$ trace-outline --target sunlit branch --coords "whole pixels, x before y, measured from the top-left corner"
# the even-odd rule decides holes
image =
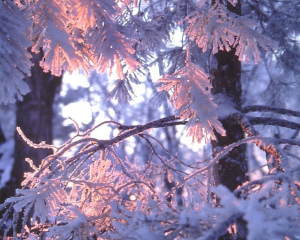
[[[98,145],[95,145],[90,148],[81,152],[77,153],[72,157],[71,157],[65,161],[65,164],[71,164],[76,162],[81,157],[87,154],[93,153],[101,149]],[[61,169],[61,166],[59,165],[53,170],[52,171],[47,177],[49,179],[54,175]],[[59,156],[52,156],[54,157],[52,162],[51,163],[47,163],[46,166],[48,166],[52,164]]]
[[[110,155],[114,158],[121,167],[124,174],[128,176],[129,178],[134,179],[133,175],[129,173],[124,164],[123,165],[123,161],[115,154],[114,150],[110,147],[109,146],[109,151]]]
[[[255,136],[260,136],[259,132],[256,130],[248,120],[248,118],[241,114],[237,113],[232,116],[242,128],[244,132],[250,136],[254,137]],[[274,141],[269,145],[262,144],[264,143],[260,141],[254,141],[255,144],[261,149],[267,153],[271,154],[274,158],[276,163],[276,166],[274,167],[279,167],[279,166],[281,162],[281,155],[280,151],[277,146],[276,147]],[[273,169],[272,163],[270,162],[268,162],[269,171]],[[271,157],[269,160],[271,161]]]
[[[18,133],[21,137],[30,147],[35,148],[52,149],[54,152],[58,150],[58,148],[52,145],[47,144],[44,142],[42,142],[38,144],[32,142],[31,140],[27,138],[23,132],[20,127],[16,127],[16,129]]]
[[[112,182],[109,186],[106,182],[106,184],[93,182],[86,180],[82,179],[78,180],[70,178],[66,181],[73,183],[75,183],[79,185],[85,185],[91,188],[101,187],[102,188],[110,188],[108,189],[115,191],[113,192],[117,192],[117,191],[114,187],[113,183]]]
[[[87,155],[84,160],[83,160],[78,164],[77,164],[75,168],[71,173],[69,177],[70,178],[74,175],[83,164],[95,153],[90,153],[89,155],[88,153],[88,157]],[[67,167],[68,170],[72,165],[74,163],[70,163]]]
[[[121,134],[109,140],[100,140],[95,138],[85,137],[74,142],[69,142],[68,144],[64,144],[60,149],[55,147],[56,153],[46,158],[42,161],[41,167],[38,172],[33,177],[37,177],[56,160],[72,148],[80,144],[87,143],[95,143],[90,145],[90,147],[76,154],[65,161],[65,164],[72,164],[78,159],[83,156],[89,154],[94,153],[102,149],[108,148],[108,147],[118,143],[129,137],[140,133],[153,128],[165,127],[168,123],[172,124],[172,121],[179,119],[175,116],[171,116],[150,122],[143,125],[137,125],[132,129]],[[30,142],[32,146],[37,148],[52,147],[44,144],[35,144],[25,137],[23,133],[23,137]],[[49,179],[61,169],[61,165],[55,167],[52,171],[47,177]],[[29,182],[23,187],[26,188],[31,184]],[[86,134],[92,132],[89,130],[84,133]],[[101,126],[101,125],[105,123],[101,123],[97,127]],[[111,123],[111,121],[107,121],[106,123]],[[112,123],[119,124],[114,122]]]

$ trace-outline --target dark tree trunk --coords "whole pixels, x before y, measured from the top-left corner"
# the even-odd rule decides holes
[[[235,103],[238,110],[241,109],[241,105],[242,89],[240,80],[241,74],[241,64],[238,58],[235,54],[235,48],[229,52],[224,51],[220,51],[214,56],[217,60],[217,68],[212,70],[212,74],[214,77],[212,81],[212,94],[216,94],[221,93],[225,94]],[[247,180],[246,174],[247,170],[246,150],[246,146],[243,145],[232,150],[228,155],[216,164],[214,173],[215,175],[215,185],[222,184],[232,191]],[[226,136],[224,137],[217,134],[217,141],[212,143],[214,147],[223,147],[235,142],[244,138],[244,132],[238,123],[233,118],[228,118],[221,121],[226,131]],[[235,7],[228,3],[228,9],[236,14],[241,15],[241,3],[240,0]]]
[[[217,68],[210,71],[213,76],[212,85],[213,86],[212,93],[214,95],[219,93],[226,94],[235,104],[237,109],[241,109],[241,102],[242,90],[240,78],[241,78],[241,64],[238,58],[235,54],[235,49],[232,49],[230,52],[220,51],[214,56],[217,61]],[[232,191],[236,189],[238,186],[243,184],[247,179],[246,173],[248,168],[247,166],[246,151],[246,146],[242,145],[234,149],[225,157],[218,162],[214,167],[214,175],[215,185],[222,184]],[[226,136],[223,137],[216,133],[217,140],[212,143],[214,149],[219,149],[216,147],[223,147],[240,140],[244,138],[244,132],[238,123],[233,118],[229,117],[221,121],[226,132]],[[244,222],[241,218],[237,224],[239,228],[237,234],[234,239],[246,239],[247,230]],[[234,8],[231,4],[227,3],[227,8],[231,11],[241,16],[241,2],[240,0]],[[219,238],[220,239],[233,239],[233,237],[229,233]],[[213,5],[216,1],[212,1]]]
[[[31,92],[25,96],[23,101],[17,103],[16,120],[16,126],[20,127],[24,133],[32,142],[37,143],[44,141],[50,145],[52,142],[52,125],[53,111],[52,107],[55,95],[61,84],[62,77],[56,77],[48,73],[43,72],[43,70],[39,65],[39,61],[41,61],[43,57],[43,53],[41,52],[38,54],[33,54],[32,61],[34,64],[31,70],[31,76],[24,79],[30,87]],[[30,171],[32,170],[29,165],[25,160],[25,158],[30,158],[36,166],[39,166],[40,161],[45,157],[51,153],[51,151],[47,149],[37,149],[29,147],[16,132],[15,135],[15,161],[12,169],[10,181],[6,185],[0,192],[0,199],[2,203],[7,198],[15,194],[15,189],[20,187],[23,180],[24,172]]]
[[[236,105],[237,110],[241,108],[241,98],[242,92],[240,80],[241,72],[241,65],[238,59],[235,55],[235,49],[229,52],[219,51],[215,56],[218,62],[218,68],[213,70],[214,79],[212,81],[213,88],[212,93],[215,94],[222,93],[227,95]],[[247,180],[246,174],[247,170],[246,147],[244,144],[232,150],[227,156],[219,161],[215,166],[214,172],[216,185],[223,184],[232,191]],[[232,118],[230,117],[221,121],[223,126],[226,131],[226,136],[223,137],[216,133],[217,137],[217,141],[213,142],[213,148],[229,146],[228,145],[244,138],[244,133],[240,125]]]

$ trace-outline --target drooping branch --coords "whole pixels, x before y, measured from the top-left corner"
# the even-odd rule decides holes
[[[48,148],[52,148],[56,150],[54,154],[49,156],[43,160],[40,169],[35,173],[34,177],[39,177],[41,173],[60,157],[61,157],[72,148],[80,145],[81,144],[85,144],[89,146],[65,161],[66,164],[74,164],[82,157],[87,155],[92,154],[102,149],[105,149],[116,144],[117,144],[130,137],[136,135],[153,128],[158,128],[177,125],[184,125],[187,121],[177,121],[179,118],[175,116],[170,116],[147,123],[143,125],[127,126],[122,127],[123,125],[117,123],[119,129],[131,129],[122,133],[117,136],[109,140],[101,140],[85,136],[77,132],[78,137],[82,137],[82,138],[73,142],[69,142],[69,141],[60,148],[48,145],[44,143],[36,144],[32,142],[22,133],[23,140],[30,141],[30,146],[36,148],[45,148],[45,144]],[[61,169],[61,165],[57,165],[52,171],[48,178]],[[30,184],[29,182],[22,188],[27,188]],[[86,131],[85,133],[90,133],[90,131]],[[102,126],[102,123],[97,126]],[[72,138],[74,141],[75,137]],[[112,123],[116,124],[115,122]],[[92,129],[95,130],[95,128]]]

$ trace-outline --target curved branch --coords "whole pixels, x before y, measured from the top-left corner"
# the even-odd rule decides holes
[[[287,115],[296,117],[300,117],[300,112],[295,111],[287,109],[281,108],[272,107],[268,106],[260,105],[254,105],[252,106],[247,106],[242,108],[242,113],[257,112],[272,112],[274,113]]]
[[[289,121],[282,119],[271,118],[257,117],[247,117],[248,120],[250,124],[255,125],[270,125],[279,126],[292,129],[296,129],[296,130],[300,129],[300,123],[297,123]]]
[[[122,130],[130,129],[132,129],[115,137],[109,140],[103,140],[106,144],[111,145],[118,143],[131,136],[136,135],[152,128],[159,128],[169,126],[179,125],[183,125],[186,123],[184,122],[172,122],[181,118],[174,116],[169,116],[171,117],[167,117],[150,122],[143,125],[127,126],[123,126],[120,128],[119,126],[119,129],[124,129]]]

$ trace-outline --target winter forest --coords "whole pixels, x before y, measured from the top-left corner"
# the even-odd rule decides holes
[[[168,239],[173,240],[300,240],[300,4],[300,0],[1,0],[0,5],[0,239],[83,240],[107,239],[152,240]]]

